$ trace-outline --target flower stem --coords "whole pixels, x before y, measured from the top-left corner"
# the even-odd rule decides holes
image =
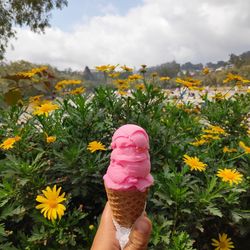
[[[223,96],[223,98],[227,96],[226,95],[235,87],[233,85]]]
[[[225,161],[223,162],[228,162],[236,159],[246,154],[246,152],[243,153],[232,158]]]

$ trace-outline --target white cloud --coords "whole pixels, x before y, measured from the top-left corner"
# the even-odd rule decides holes
[[[85,65],[92,66],[109,63],[114,64],[119,63],[137,67],[141,64],[154,65],[173,60],[182,63],[189,61],[196,63],[227,59],[230,53],[239,53],[249,50],[250,38],[250,1],[243,0],[144,0],[144,4],[132,9],[125,15],[118,15],[116,9],[110,4],[104,11],[104,15],[90,18],[87,22],[77,25],[71,34],[55,28],[47,29],[44,35],[35,34],[26,29],[18,29],[18,40],[12,42],[16,50],[8,49],[7,59],[12,60],[24,59],[37,63],[49,63],[60,68],[83,69]]]
[[[99,8],[101,13],[106,14],[114,14],[118,13],[118,9],[111,3],[108,3],[104,4],[99,4],[98,7]]]

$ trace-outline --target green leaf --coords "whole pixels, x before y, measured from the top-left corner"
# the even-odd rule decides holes
[[[1,212],[0,215],[0,219],[7,219],[8,217],[12,217],[17,215],[21,215],[24,214],[25,210],[25,208],[21,206],[15,207],[13,205],[9,205],[5,207],[4,207]]]
[[[3,223],[1,224],[0,225],[0,236],[6,236],[5,228]]]
[[[212,206],[208,206],[206,209],[210,214],[215,216],[222,217],[223,216],[221,212],[218,208]]]
[[[241,222],[240,221],[240,220],[245,219],[249,220],[250,218],[250,210],[233,210],[235,211],[231,211],[231,213],[233,220],[237,223]]]
[[[4,244],[0,244],[0,250],[18,250],[16,247],[12,246],[12,243],[2,243]]]

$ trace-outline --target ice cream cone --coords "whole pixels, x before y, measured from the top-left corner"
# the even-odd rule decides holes
[[[137,218],[141,216],[145,208],[146,200],[149,188],[153,183],[153,178],[150,172],[151,168],[149,150],[149,137],[144,129],[134,124],[126,124],[116,130],[113,136],[111,145],[112,151],[108,168],[103,178],[108,199],[113,215],[113,220],[116,231],[116,237],[120,244],[122,250],[127,243],[132,226]]]
[[[106,191],[109,203],[110,206],[113,214],[113,219],[121,226],[127,228],[131,228],[134,223],[138,217],[142,214],[144,210],[148,192],[148,188],[143,192],[139,191],[135,189],[131,190],[121,191],[108,188],[105,186]]]

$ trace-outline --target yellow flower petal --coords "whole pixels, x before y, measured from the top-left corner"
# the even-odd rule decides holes
[[[98,150],[106,150],[105,146],[100,142],[97,141],[93,141],[89,143],[87,149],[92,153]]]
[[[36,201],[40,202],[42,204],[37,205],[35,209],[41,209],[41,212],[45,218],[47,218],[52,221],[57,219],[57,218],[61,219],[61,218],[64,214],[64,210],[65,212],[66,208],[63,204],[59,204],[62,202],[66,200],[66,198],[64,198],[65,194],[64,192],[60,197],[61,186],[57,189],[56,185],[54,185],[52,189],[48,186],[47,186],[45,190],[41,190],[44,196],[40,195],[36,196]]]
[[[36,199],[36,201],[43,203],[45,203],[47,200],[45,197],[38,195]]]
[[[234,248],[233,243],[231,240],[231,238],[227,238],[227,234],[223,233],[222,236],[220,233],[219,236],[219,241],[214,239],[212,239],[212,241],[211,245],[216,247],[215,250],[229,250],[233,248]]]

